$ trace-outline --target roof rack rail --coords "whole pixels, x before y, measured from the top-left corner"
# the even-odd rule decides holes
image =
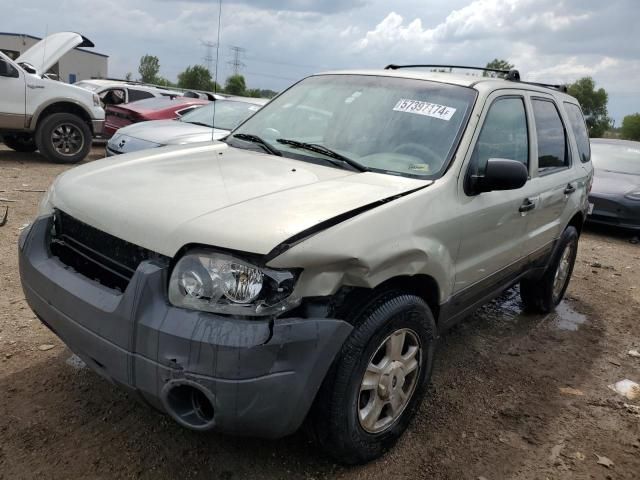
[[[568,89],[567,85],[554,84],[550,84],[534,82],[525,81],[521,81],[521,83],[527,84],[549,88],[554,89],[560,91],[564,93],[568,93]]]
[[[467,69],[492,72],[505,74],[507,80],[516,81],[520,81],[520,75],[518,70],[514,69],[509,70],[488,68],[471,66],[455,65],[422,64],[400,65],[390,64],[385,67],[385,70],[394,70],[406,68],[452,68]]]
[[[454,68],[467,69],[492,72],[505,74],[505,79],[509,81],[516,81],[522,83],[554,89],[558,90],[564,93],[568,93],[568,89],[566,85],[540,83],[536,82],[522,81],[520,78],[520,74],[518,70],[514,69],[507,70],[503,69],[497,69],[471,66],[455,65],[420,64],[400,65],[390,64],[385,67],[385,70],[394,70],[406,68]]]

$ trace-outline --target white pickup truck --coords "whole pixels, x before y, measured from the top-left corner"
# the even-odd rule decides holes
[[[102,131],[105,115],[98,95],[82,88],[46,78],[45,74],[64,54],[76,47],[94,47],[93,43],[82,35],[71,32],[60,32],[48,36],[23,53],[14,61],[0,51],[0,135],[7,146],[19,152],[32,152],[38,150],[49,160],[59,163],[76,163],[85,158],[91,147],[92,137]]]

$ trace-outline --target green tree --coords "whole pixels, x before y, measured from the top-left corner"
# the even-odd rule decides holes
[[[608,95],[603,88],[595,89],[595,81],[590,77],[584,77],[571,84],[568,87],[568,93],[576,98],[579,102],[582,108],[589,131],[589,136],[593,138],[601,137],[611,126],[611,120],[608,116],[607,107]]]
[[[234,75],[227,78],[225,85],[225,93],[233,95],[237,95],[241,96],[246,94],[246,85],[244,77],[241,75]]]
[[[131,72],[127,72],[125,76],[125,80],[127,81],[131,81],[132,79],[132,74]]]
[[[640,141],[640,113],[636,113],[634,114],[625,116],[622,123],[621,131],[621,135],[623,139]]]
[[[165,87],[173,87],[177,86],[174,83],[167,79],[161,76],[158,76],[153,84]]]
[[[219,91],[220,87],[213,82],[210,73],[206,67],[199,65],[189,66],[182,72],[178,76],[178,82],[177,86],[181,88],[208,91]]]
[[[502,70],[506,70],[508,71],[514,68],[514,65],[509,63],[507,60],[494,58],[495,59],[487,63],[485,68],[495,69]],[[505,74],[494,72],[483,71],[483,77],[502,78],[506,76]]]
[[[140,80],[145,83],[155,83],[160,69],[160,66],[158,57],[150,55],[144,55],[140,60],[140,64],[138,70],[140,76]]]

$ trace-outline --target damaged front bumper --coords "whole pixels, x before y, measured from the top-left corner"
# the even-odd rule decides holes
[[[51,255],[48,244],[51,217],[41,217],[20,238],[20,272],[26,299],[38,317],[95,371],[139,396],[153,406],[168,413],[181,424],[194,429],[213,429],[230,433],[275,438],[292,433],[301,425],[330,366],[352,327],[341,320],[321,318],[292,318],[244,320],[172,307],[166,299],[168,266],[156,261],[142,261],[124,293],[105,287],[77,273]],[[193,413],[205,416],[199,419]]]

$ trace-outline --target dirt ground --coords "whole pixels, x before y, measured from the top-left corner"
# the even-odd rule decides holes
[[[581,238],[577,263],[567,296],[556,313],[547,316],[523,315],[515,288],[462,323],[442,339],[431,388],[415,420],[399,444],[385,457],[364,467],[346,468],[328,462],[300,433],[276,442],[186,431],[165,416],[144,407],[89,370],[72,364],[70,351],[36,319],[24,301],[17,266],[17,240],[21,227],[33,218],[42,193],[17,190],[44,190],[65,166],[50,164],[37,154],[18,154],[0,146],[0,205],[9,205],[9,222],[0,229],[0,479],[64,478],[69,479],[145,478],[150,479],[195,478],[219,479],[292,478],[388,479],[397,478],[464,479],[640,479],[640,408],[640,400],[630,401],[606,387],[624,378],[640,382],[640,359],[628,355],[629,350],[640,349],[640,245],[629,242],[631,234],[588,228]],[[96,147],[89,160],[101,158],[103,149]],[[612,461],[610,466],[598,464],[598,455]]]

